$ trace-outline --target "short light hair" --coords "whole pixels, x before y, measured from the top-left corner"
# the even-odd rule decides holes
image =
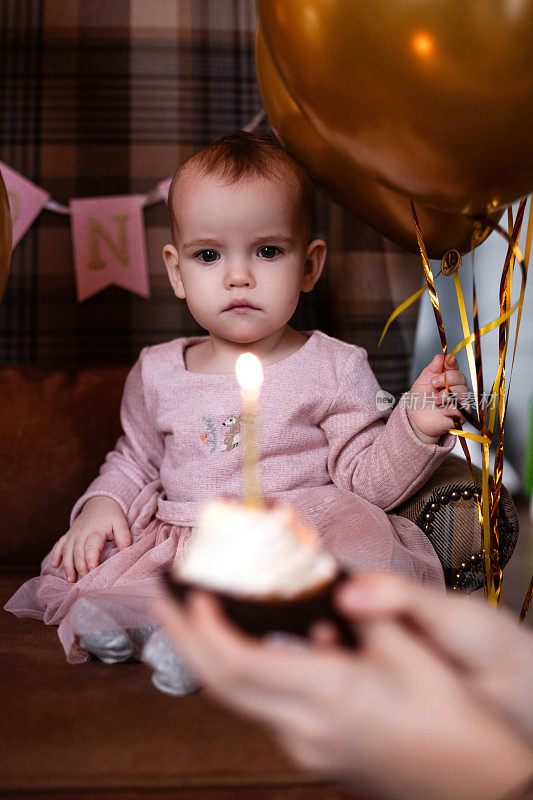
[[[176,229],[174,199],[174,189],[181,174],[192,168],[200,170],[204,175],[218,174],[230,184],[234,183],[243,178],[259,176],[283,180],[296,188],[299,196],[298,202],[299,206],[297,215],[307,242],[312,239],[315,228],[315,199],[313,182],[303,167],[288,153],[279,144],[273,135],[239,130],[216,140],[189,157],[176,171],[169,189],[168,202],[173,235],[175,239]]]

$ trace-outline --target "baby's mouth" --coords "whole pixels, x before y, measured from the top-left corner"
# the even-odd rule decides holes
[[[255,310],[261,310],[256,307],[248,303],[237,303],[239,304],[234,304],[225,308],[224,311],[234,311]]]

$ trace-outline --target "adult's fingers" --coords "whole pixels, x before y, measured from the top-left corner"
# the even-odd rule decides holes
[[[166,600],[154,607],[152,611],[167,628],[171,636],[194,668],[218,698],[250,715],[259,717],[264,721],[274,724],[297,714],[301,717],[307,715],[314,700],[330,693],[333,687],[341,687],[348,682],[345,676],[347,663],[351,666],[352,656],[347,657],[345,652],[333,651],[327,654],[310,648],[306,650],[276,647],[244,635],[227,622],[218,604],[210,596],[195,593],[186,609]]]
[[[381,617],[393,617],[416,632],[421,642],[428,645],[444,661],[469,682],[472,691],[477,692],[521,727],[528,737],[533,738],[533,674],[530,666],[533,661],[533,636],[522,628],[506,609],[496,610],[477,598],[456,597],[396,576],[381,574],[361,574],[339,590],[337,597],[339,608],[353,621],[374,620]]]
[[[152,605],[152,612],[167,629],[174,642],[200,673],[205,680],[217,685],[223,683],[229,686],[243,668],[247,668],[251,662],[254,651],[261,646],[257,641],[242,633],[227,620],[217,600],[212,596],[203,592],[194,592],[184,604],[179,604],[169,598]]]
[[[382,616],[397,617],[414,627],[441,648],[443,652],[469,670],[486,667],[498,653],[504,641],[517,633],[514,622],[505,610],[495,611],[476,600],[457,597],[394,575],[379,573],[368,573],[359,575],[338,590],[336,597],[339,609],[352,620],[370,619]]]
[[[224,661],[230,661],[228,653],[240,652],[240,634],[231,628],[219,608],[215,598],[202,592],[200,597],[188,598],[183,604],[169,598],[162,599],[151,606],[151,612],[166,628],[171,638],[203,679],[209,682],[217,681],[223,678],[225,668]],[[210,640],[209,632],[214,625],[218,634]],[[217,674],[212,676],[213,668],[217,662]],[[217,648],[222,651],[220,656],[216,656]],[[195,607],[193,612],[193,599]]]
[[[251,717],[258,718],[270,725],[282,725],[286,715],[293,715],[294,698],[287,698],[269,687],[257,686],[257,678],[249,658],[249,651],[256,645],[246,642],[244,649],[240,640],[246,638],[238,632],[234,633],[223,617],[219,618],[215,636],[210,636],[210,625],[217,613],[211,597],[202,597],[197,602],[194,612],[167,598],[158,601],[151,606],[151,612],[166,629],[170,637],[211,693],[220,701]],[[267,670],[262,664],[259,682],[266,677]],[[283,653],[278,649],[280,656],[283,661]]]
[[[318,620],[309,628],[309,635],[312,641],[317,648],[324,649],[326,650],[339,645],[340,639],[338,630],[334,623],[324,620]]]

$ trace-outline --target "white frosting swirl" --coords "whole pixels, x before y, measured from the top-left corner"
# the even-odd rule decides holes
[[[289,598],[333,578],[337,571],[336,561],[321,547],[318,534],[303,524],[290,506],[279,505],[269,508],[256,508],[232,501],[218,499],[208,503],[201,511],[191,536],[184,559],[174,567],[177,578],[228,593],[260,598],[267,596]]]

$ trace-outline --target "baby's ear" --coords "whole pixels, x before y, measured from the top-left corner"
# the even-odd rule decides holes
[[[327,244],[321,239],[314,239],[307,247],[301,290],[305,292],[311,292],[315,285],[319,279],[323,269],[327,252]]]
[[[185,292],[179,268],[179,259],[177,250],[173,244],[166,244],[163,249],[163,257],[169,279],[176,297],[183,299],[185,298]]]

